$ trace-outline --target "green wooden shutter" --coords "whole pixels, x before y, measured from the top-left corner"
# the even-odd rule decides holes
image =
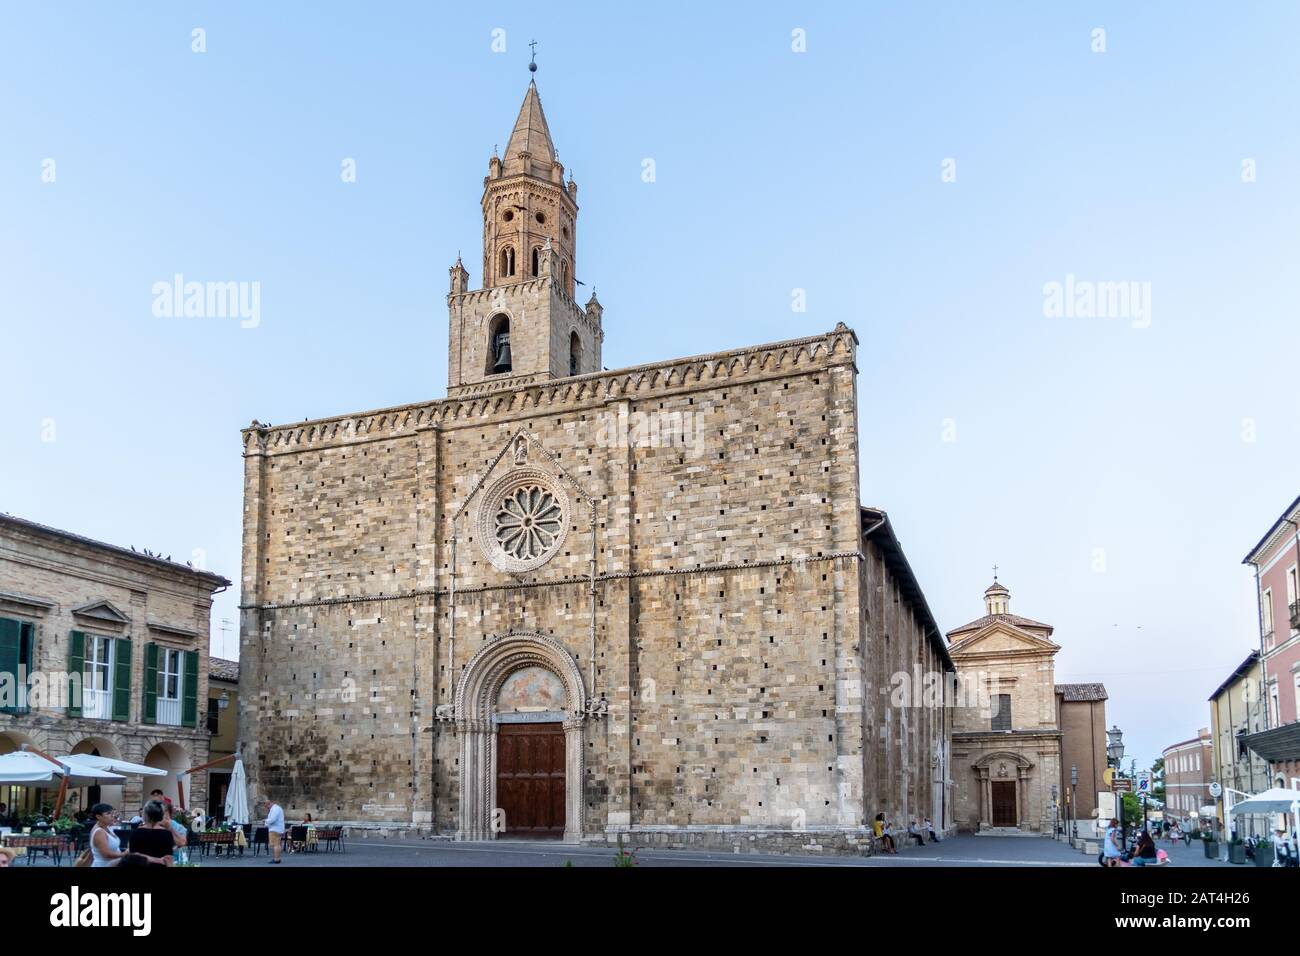
[[[131,639],[117,639],[115,643],[115,671],[113,689],[112,719],[116,721],[130,721],[132,644]]]
[[[30,685],[33,671],[37,669],[34,653],[34,634],[35,628],[32,623],[22,623],[22,637],[20,643],[20,666],[25,664],[26,672],[24,682],[24,697],[20,711],[24,714],[30,712],[30,700],[26,697],[30,690]]]
[[[143,703],[143,722],[147,724],[156,724],[157,698],[157,685],[158,645],[154,643],[148,643],[145,648],[143,688],[144,692]]]
[[[22,624],[18,620],[0,619],[0,713],[19,713],[19,699],[20,681],[19,668],[22,645]]]
[[[182,706],[182,724],[186,727],[193,728],[197,726],[197,700],[199,653],[195,651],[186,651],[183,656],[184,664]]]
[[[82,713],[82,689],[84,685],[84,668],[86,635],[79,631],[72,631],[70,636],[69,655],[69,675],[68,696],[66,712],[69,717],[80,717]]]

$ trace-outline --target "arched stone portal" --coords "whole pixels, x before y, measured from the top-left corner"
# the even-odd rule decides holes
[[[145,765],[166,771],[166,777],[151,776],[144,779],[146,794],[156,788],[162,790],[164,795],[180,806],[178,781],[180,774],[191,767],[191,759],[186,749],[178,743],[163,741],[155,744],[148,752],[143,761]]]
[[[997,751],[983,756],[972,765],[979,782],[980,806],[979,829],[1013,827],[1022,828],[1031,823],[1029,805],[1029,784],[1034,765],[1022,755],[1011,751]]]
[[[496,838],[498,732],[502,723],[552,721],[562,725],[564,741],[564,842],[579,842],[582,833],[585,690],[582,675],[572,655],[557,641],[543,634],[513,632],[490,641],[471,658],[456,688],[454,718],[460,741],[460,787],[458,840],[487,840]],[[505,699],[523,705],[506,713],[499,708],[503,687],[510,681]],[[540,702],[539,706],[559,706],[554,710],[531,709],[528,704]]]
[[[118,808],[124,808],[124,788],[120,785],[103,785],[83,788],[79,791],[80,797],[78,804],[81,808],[88,808],[100,802],[108,803]],[[116,743],[109,738],[101,737],[86,737],[70,749],[70,754],[88,754],[103,757],[122,759],[122,755]]]

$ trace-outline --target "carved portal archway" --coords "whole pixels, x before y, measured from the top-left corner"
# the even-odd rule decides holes
[[[983,829],[993,827],[993,782],[1015,783],[1016,791],[1015,805],[1019,826],[1023,827],[1030,819],[1029,806],[1029,783],[1034,764],[1022,755],[1011,751],[999,751],[984,755],[972,765],[977,777],[980,802],[979,828]]]
[[[494,818],[497,772],[497,735],[499,724],[511,716],[497,713],[497,700],[503,684],[514,674],[526,668],[540,667],[556,676],[564,689],[563,710],[553,714],[563,725],[565,741],[565,842],[579,842],[582,834],[584,758],[583,726],[586,702],[582,675],[572,655],[555,639],[535,632],[513,632],[490,641],[471,658],[456,688],[454,716],[460,740],[460,790],[458,840],[487,840],[496,838]]]

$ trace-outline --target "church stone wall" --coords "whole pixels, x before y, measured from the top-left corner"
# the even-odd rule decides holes
[[[592,523],[585,497],[595,501],[595,681],[586,694],[608,701],[608,715],[583,722],[583,830],[593,840],[623,833],[631,842],[751,842],[771,850],[813,844],[860,848],[865,820],[883,808],[899,819],[933,814],[939,826],[934,767],[945,733],[943,709],[914,704],[899,709],[877,692],[898,670],[942,670],[912,609],[899,596],[879,555],[861,556],[853,332],[842,328],[812,339],[337,419],[245,430],[246,494],[240,722],[252,789],[317,817],[456,832],[461,796],[459,731],[455,721],[437,719],[474,653],[508,632],[537,632],[558,640],[590,682]],[[528,464],[563,473],[572,508],[562,551],[538,569],[518,576],[498,571],[478,548],[474,497],[510,464],[504,452],[522,431],[536,445]]]

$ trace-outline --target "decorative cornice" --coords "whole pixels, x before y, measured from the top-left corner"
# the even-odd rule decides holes
[[[241,432],[245,454],[278,454],[341,443],[412,436],[422,426],[468,422],[478,423],[498,415],[509,416],[532,412],[549,414],[564,408],[576,409],[625,398],[642,399],[700,385],[799,372],[807,369],[854,362],[857,339],[853,331],[841,323],[834,331],[822,335],[543,382],[519,388],[503,382],[499,389],[469,398],[451,398],[279,426],[255,423]]]
[[[863,560],[865,556],[859,551],[836,551],[813,557],[773,559],[760,561],[722,563],[661,570],[654,569],[634,571],[608,572],[597,574],[595,579],[597,583],[666,576],[710,574],[775,567],[800,566],[846,559]],[[279,602],[239,605],[240,610],[274,611],[308,607],[409,600],[427,597],[449,597],[450,588],[424,588],[379,595],[347,595],[303,601]],[[589,584],[592,577],[584,575],[529,582],[513,582],[495,585],[457,586],[456,591],[457,596],[471,593],[518,590],[545,587],[557,587]]]

